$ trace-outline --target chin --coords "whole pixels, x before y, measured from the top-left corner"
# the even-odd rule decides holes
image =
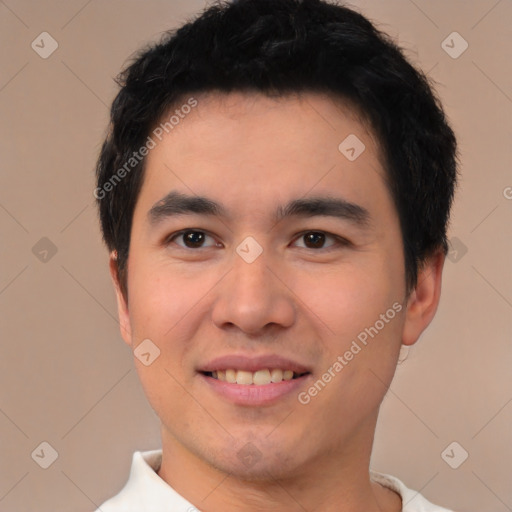
[[[234,443],[229,447],[222,448],[211,458],[210,464],[222,472],[227,473],[237,479],[249,482],[266,482],[291,476],[300,472],[300,467],[306,465],[306,460],[298,460],[296,448],[292,445],[288,447],[281,443],[277,446],[273,443],[269,443],[268,439],[264,438],[260,440],[256,439],[252,441]]]

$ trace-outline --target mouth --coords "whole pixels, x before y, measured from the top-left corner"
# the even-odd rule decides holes
[[[312,377],[312,369],[292,359],[275,354],[248,355],[239,353],[220,356],[196,368],[197,375],[201,377],[200,381],[207,391],[217,397],[232,404],[249,407],[257,407],[270,406],[284,400],[292,400],[293,395],[303,388]]]
[[[290,369],[272,368],[263,368],[253,372],[252,371],[240,370],[229,368],[224,370],[208,371],[201,371],[202,374],[213,379],[229,383],[250,386],[265,386],[274,383],[279,383],[283,381],[295,380],[309,374],[311,372],[296,372]]]

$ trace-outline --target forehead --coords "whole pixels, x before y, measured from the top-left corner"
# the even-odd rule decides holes
[[[218,198],[218,202],[230,202],[231,206],[241,214],[252,204],[251,214],[265,209],[261,199],[267,198],[275,203],[283,204],[293,198],[337,190],[346,192],[351,200],[360,201],[377,187],[385,187],[385,177],[378,144],[373,133],[358,111],[346,102],[323,94],[308,93],[272,98],[256,93],[237,93],[228,94],[212,93],[194,96],[196,107],[180,110],[180,103],[176,104],[168,116],[163,118],[156,135],[150,134],[156,144],[146,158],[144,181],[141,194],[146,210],[172,190],[178,189],[185,193]],[[164,122],[174,114],[173,125]],[[182,106],[190,103],[190,98],[183,98]]]
[[[206,92],[193,96],[196,106],[192,109],[186,108],[192,97],[181,96],[157,124],[161,126],[173,116],[175,124],[167,129],[162,135],[186,131],[192,127],[196,133],[203,132],[205,136],[212,136],[212,131],[231,135],[234,140],[241,138],[250,131],[251,135],[266,134],[286,126],[287,130],[279,133],[280,137],[275,141],[283,144],[292,134],[296,137],[300,135],[309,136],[314,132],[331,131],[340,134],[347,130],[356,131],[371,139],[380,158],[378,143],[367,115],[348,99],[330,94],[317,92],[297,92],[271,97],[259,92],[244,92],[239,91],[230,93],[216,92]],[[172,113],[178,113],[183,109],[179,119]],[[307,122],[301,125],[302,120]]]

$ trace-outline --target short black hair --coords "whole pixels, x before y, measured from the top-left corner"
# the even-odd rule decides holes
[[[143,180],[145,159],[137,151],[145,145],[152,130],[170,110],[194,94],[214,92],[257,92],[271,96],[283,97],[294,93],[321,92],[347,101],[368,119],[383,153],[388,186],[399,216],[404,248],[406,286],[408,294],[416,285],[419,266],[438,250],[448,251],[446,231],[458,173],[456,139],[428,77],[409,62],[399,47],[364,16],[350,8],[322,0],[235,0],[230,2],[219,1],[179,28],[166,32],[160,41],[143,48],[117,78],[120,89],[112,104],[109,130],[101,149],[96,168],[97,186],[95,190],[104,240],[110,251],[116,251],[119,279],[123,293],[127,296],[126,271],[133,214]]]

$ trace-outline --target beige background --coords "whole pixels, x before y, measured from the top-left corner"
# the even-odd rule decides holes
[[[116,319],[116,309],[93,201],[93,167],[107,123],[108,107],[117,89],[112,80],[132,52],[164,31],[186,20],[205,5],[205,1],[0,0],[0,263],[1,354],[0,359],[0,511],[39,512],[89,511],[119,490],[127,478],[133,451],[159,448],[159,425],[139,386],[129,348],[121,340]],[[450,237],[459,239],[445,268],[443,292],[438,316],[400,366],[383,405],[372,463],[375,470],[392,473],[433,501],[462,512],[504,512],[512,510],[512,387],[510,373],[512,365],[512,236],[511,114],[512,108],[511,35],[512,3],[508,0],[451,1],[403,0],[363,0],[351,3],[399,40],[411,59],[439,83],[438,90],[460,142],[462,179],[453,214]],[[42,59],[30,46],[42,31],[48,31],[60,46],[48,59]],[[455,440],[470,454],[458,469],[451,469],[440,454]],[[42,469],[30,455],[45,440],[58,452],[58,459],[47,469]],[[445,52],[440,43],[456,30],[470,45],[456,60]],[[44,245],[33,248],[43,236],[51,240],[58,252],[42,261]]]

